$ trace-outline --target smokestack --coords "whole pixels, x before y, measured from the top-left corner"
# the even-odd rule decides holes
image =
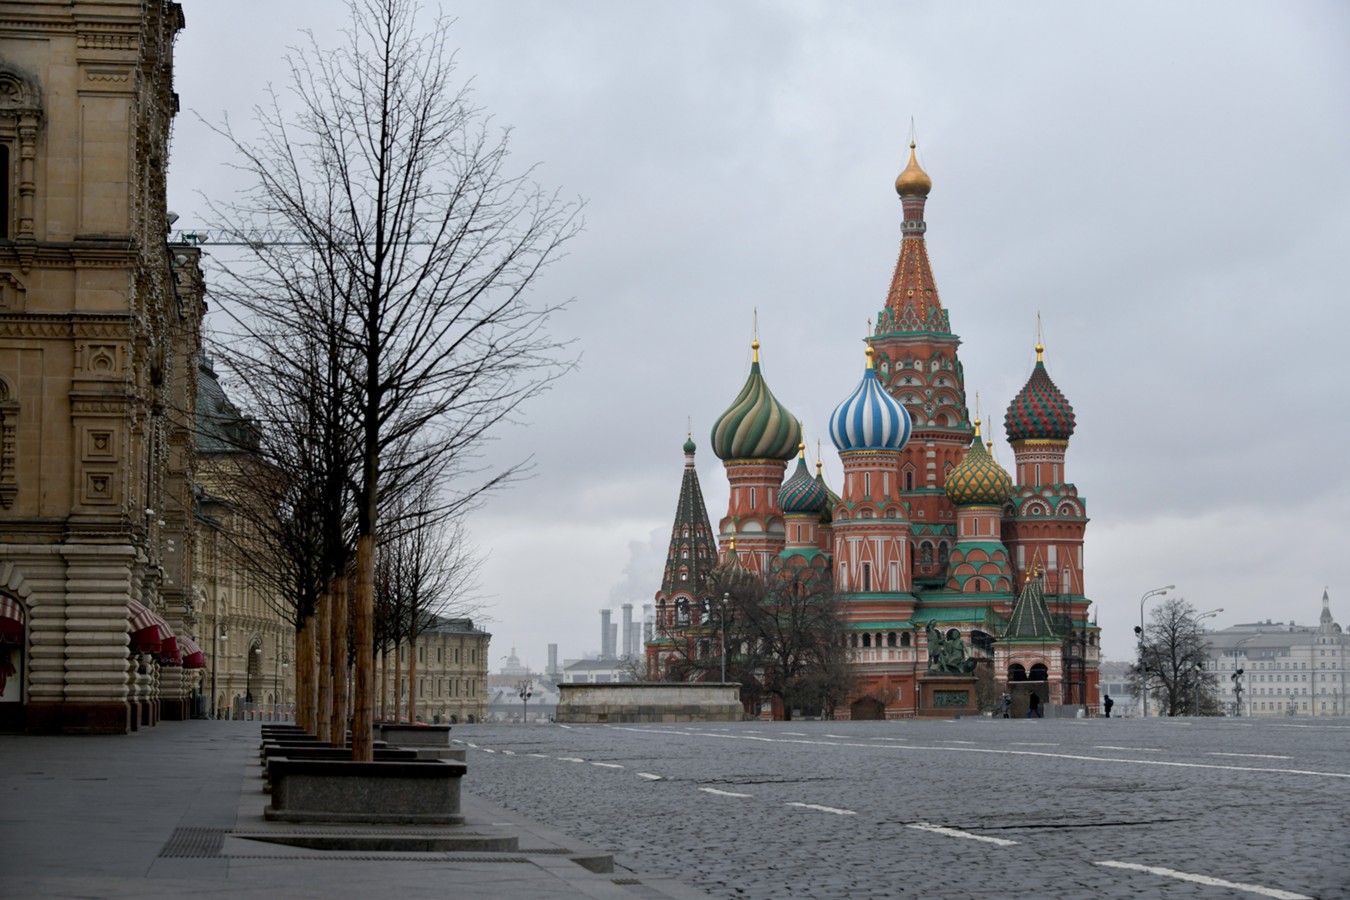
[[[612,660],[617,658],[618,635],[619,623],[614,623],[609,626],[609,633],[608,652],[606,659]]]
[[[645,604],[642,606],[643,622],[643,638],[644,642],[649,642],[653,640],[654,636],[654,604]]]
[[[632,625],[633,621],[633,603],[625,603],[621,605],[622,615],[622,654],[624,658],[632,658],[634,654]]]
[[[558,672],[558,646],[555,642],[548,644],[548,666],[547,673],[555,676]]]
[[[611,610],[607,609],[600,610],[601,618],[601,659],[611,659],[613,656],[611,641]]]

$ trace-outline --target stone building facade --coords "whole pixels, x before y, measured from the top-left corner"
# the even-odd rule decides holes
[[[0,728],[50,732],[122,732],[189,713],[191,678],[183,663],[201,664],[190,638],[197,625],[192,585],[193,427],[202,296],[196,248],[169,244],[165,191],[170,126],[179,104],[172,88],[174,37],[185,24],[179,4],[160,0],[17,0],[0,5],[0,445],[0,610],[12,639],[0,646],[0,670],[7,672],[0,708]]]
[[[1318,624],[1313,626],[1270,621],[1245,623],[1205,635],[1209,651],[1206,667],[1214,674],[1229,712],[1245,716],[1350,716],[1350,637],[1331,615],[1329,593],[1324,591]]]
[[[470,618],[439,618],[423,631],[415,641],[416,665],[411,676],[417,679],[417,717],[430,724],[479,722],[486,718],[489,704],[488,677],[488,649],[491,635],[473,624]],[[394,718],[394,708],[400,709],[399,716],[406,717],[409,692],[409,646],[405,644],[400,647],[396,679],[392,659],[389,660],[391,677],[383,680],[382,697],[378,705],[387,718]]]

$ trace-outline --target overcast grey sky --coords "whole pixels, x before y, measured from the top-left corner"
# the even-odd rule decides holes
[[[707,433],[745,381],[755,307],[768,385],[802,421],[809,445],[824,441],[826,478],[838,490],[841,470],[826,435],[826,416],[856,386],[867,322],[883,304],[899,243],[901,210],[892,182],[906,160],[911,118],[933,187],[927,207],[929,253],[965,366],[967,389],[996,423],[995,458],[1011,469],[1001,416],[1033,367],[1037,310],[1043,315],[1047,367],[1078,413],[1066,471],[1087,501],[1086,583],[1110,658],[1129,658],[1143,591],[1171,583],[1201,611],[1223,606],[1216,627],[1258,619],[1316,621],[1325,585],[1338,621],[1350,625],[1350,586],[1340,565],[1350,539],[1345,394],[1350,378],[1350,6],[1338,2],[1190,3],[576,2],[446,2],[461,73],[498,124],[513,127],[514,158],[547,185],[586,199],[586,231],[539,289],[577,302],[555,327],[578,342],[581,367],[525,409],[526,424],[503,431],[493,450],[505,460],[534,456],[536,478],[493,500],[470,524],[483,550],[494,658],[512,649],[540,669],[551,641],[570,659],[599,648],[599,608],[650,602],[659,586],[682,470],[686,420],[691,418],[701,480],[714,526],[727,507],[727,484]],[[188,24],[176,47],[176,80],[184,111],[175,126],[169,197],[181,227],[212,227],[198,192],[224,200],[238,187],[225,145],[195,118],[246,125],[266,86],[286,87],[285,54],[307,27],[327,46],[344,17],[338,0],[183,0]]]

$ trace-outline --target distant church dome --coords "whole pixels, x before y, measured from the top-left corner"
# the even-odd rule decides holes
[[[778,492],[779,505],[784,514],[819,514],[829,498],[824,483],[811,476],[804,458],[804,449],[799,447],[798,463],[792,475],[783,483]]]
[[[908,165],[897,178],[895,184],[895,189],[900,196],[916,196],[927,197],[931,190],[932,184],[931,178],[918,164],[915,153],[916,145],[912,140],[910,145],[911,153]]]
[[[986,450],[980,434],[980,420],[975,421],[975,434],[973,443],[960,463],[946,475],[945,492],[949,500],[957,506],[979,505],[1002,506],[1010,496],[1013,486],[1011,477],[992,457]]]
[[[797,452],[801,436],[800,422],[773,395],[761,375],[758,350],[760,345],[756,339],[752,344],[753,355],[750,374],[744,386],[731,405],[714,423],[711,438],[713,452],[722,460],[767,459],[789,460]]]
[[[1075,419],[1072,407],[1065,396],[1051,380],[1043,361],[1044,346],[1038,342],[1036,346],[1037,358],[1035,368],[1027,383],[1011,402],[1005,417],[1006,432],[1010,443],[1031,439],[1052,440],[1067,442],[1074,431]]]
[[[830,419],[831,440],[840,451],[861,450],[865,449],[898,451],[906,446],[912,430],[912,424],[908,413],[902,404],[891,396],[880,383],[873,367],[873,348],[869,345],[866,350],[867,360],[865,371],[860,383],[851,395],[836,407]]]

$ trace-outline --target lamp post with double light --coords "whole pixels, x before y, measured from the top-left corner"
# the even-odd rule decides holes
[[[1240,640],[1236,643],[1233,649],[1235,673],[1230,677],[1234,687],[1235,701],[1235,716],[1242,716],[1242,710],[1243,677],[1245,668],[1237,665],[1239,649],[1245,644],[1261,637],[1263,633],[1259,632]],[[1250,699],[1248,705],[1248,715],[1250,715]]]
[[[726,605],[729,600],[729,592],[724,592],[722,599],[720,612],[721,652],[721,683],[725,684],[726,680],[726,635],[725,631],[726,621]]]
[[[1138,631],[1139,645],[1139,670],[1142,700],[1142,717],[1146,719],[1148,714],[1148,672],[1146,668],[1144,610],[1145,603],[1150,597],[1166,595],[1169,590],[1175,589],[1175,585],[1169,585],[1161,588],[1149,590],[1142,595],[1140,601],[1140,623]]]
[[[212,652],[211,698],[212,719],[218,718],[217,697],[217,684],[218,658],[222,649],[222,644],[227,643],[228,626],[221,622],[215,630]]]

